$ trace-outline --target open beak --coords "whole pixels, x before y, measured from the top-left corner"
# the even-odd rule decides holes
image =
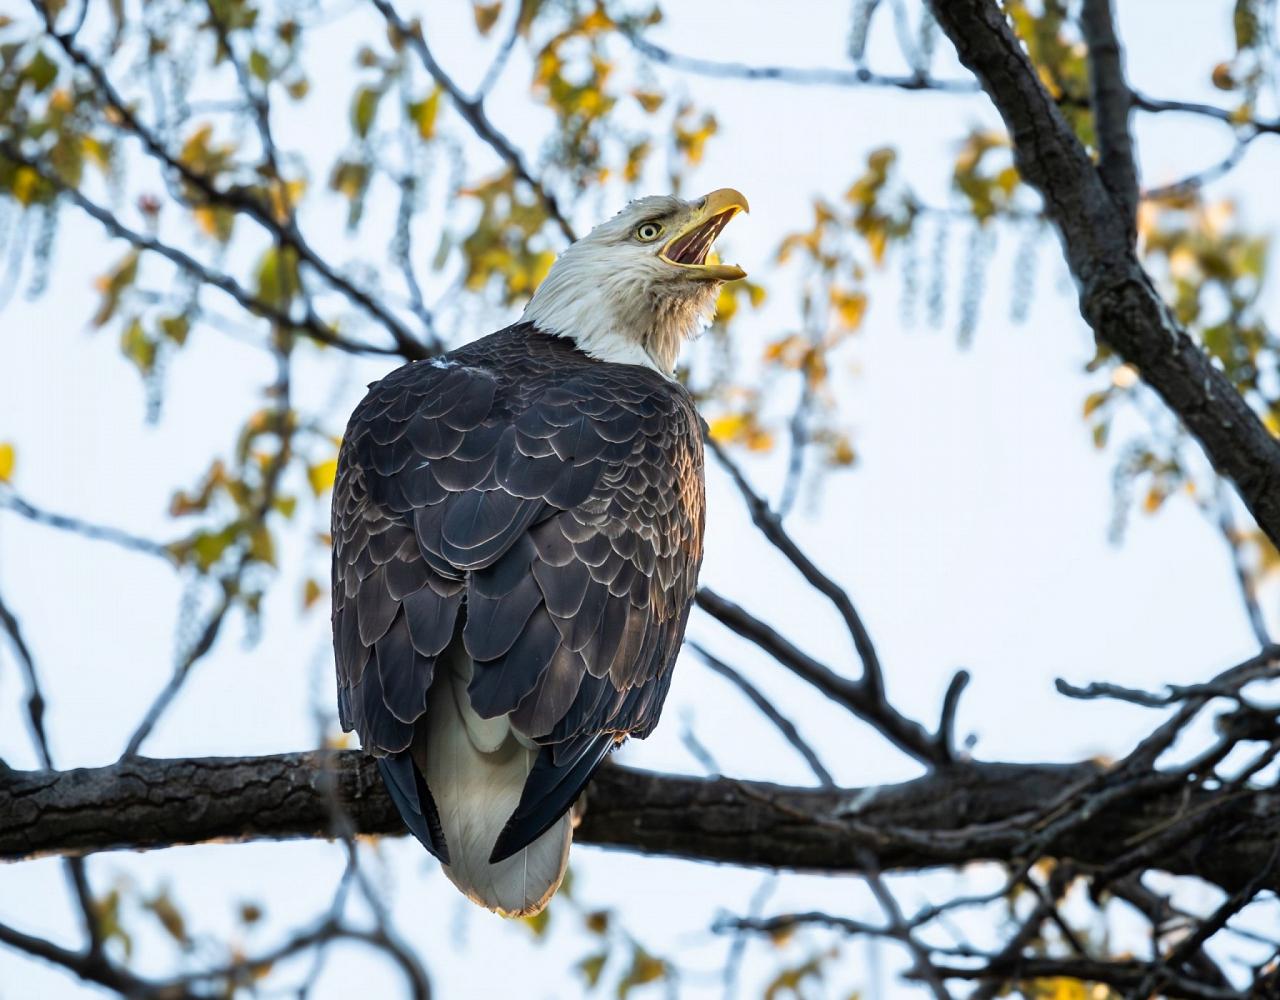
[[[731,188],[722,188],[707,194],[686,225],[665,244],[659,255],[666,263],[686,270],[689,277],[702,280],[729,281],[743,278],[747,274],[741,267],[731,264],[707,263],[707,256],[720,233],[736,214],[749,211],[747,200],[741,193]]]

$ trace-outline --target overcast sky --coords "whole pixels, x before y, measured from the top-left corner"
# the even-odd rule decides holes
[[[860,459],[855,471],[831,475],[791,523],[798,540],[851,592],[880,649],[892,700],[908,714],[932,722],[948,679],[962,665],[974,674],[958,720],[981,758],[1040,761],[1122,752],[1156,720],[1137,709],[1066,701],[1053,692],[1054,677],[1148,686],[1201,679],[1255,650],[1216,530],[1189,503],[1173,500],[1155,517],[1134,516],[1122,547],[1108,542],[1115,452],[1143,424],[1122,419],[1107,452],[1094,450],[1079,407],[1099,379],[1082,371],[1094,351],[1052,238],[1039,243],[1034,299],[1025,324],[1009,321],[1016,234],[1000,234],[972,347],[960,351],[953,336],[965,241],[951,243],[950,315],[943,329],[904,328],[897,269],[872,272],[870,315],[838,378]],[[121,253],[94,226],[66,211],[47,294],[32,303],[17,295],[0,318],[0,439],[19,442],[18,486],[29,499],[55,509],[162,538],[177,533],[165,514],[172,487],[194,483],[213,453],[225,452],[271,370],[263,352],[203,329],[168,371],[164,420],[145,425],[143,392],[110,333],[89,332],[93,278]],[[62,767],[112,762],[169,672],[181,582],[165,564],[53,532],[0,512],[0,587],[22,621],[43,674],[55,754]],[[874,147],[897,145],[914,187],[943,204],[955,143],[971,123],[997,124],[984,98],[736,83],[661,75],[715,110],[722,126],[691,188],[739,187],[753,204],[725,238],[732,257],[767,280],[780,237],[809,223],[813,195],[841,193]],[[263,641],[247,646],[238,620],[229,627],[145,748],[149,756],[246,755],[313,747],[312,704],[333,712],[327,613],[298,614],[300,580],[328,571],[318,555],[296,538],[282,549],[282,571],[266,605]],[[557,902],[548,943],[466,904],[412,840],[385,840],[366,848],[367,866],[444,996],[496,995],[518,975],[522,997],[573,997],[582,991],[569,967],[593,948]],[[150,893],[167,884],[198,932],[234,938],[236,904],[259,900],[269,917],[246,945],[255,952],[325,909],[344,859],[334,844],[292,843],[195,847],[91,860],[98,892],[123,879]],[[574,850],[575,895],[587,907],[618,907],[636,939],[691,971],[680,995],[719,996],[725,941],[707,930],[718,911],[743,912],[766,875],[579,847]],[[632,766],[701,773],[680,735],[689,726],[729,775],[808,784],[805,765],[731,687],[685,656],[657,734],[619,755]],[[712,470],[704,582],[775,623],[815,655],[854,672],[850,646],[831,611],[755,537],[735,491]],[[670,3],[654,38],[682,52],[752,62],[839,65],[849,4],[736,2]],[[1131,78],[1141,90],[1169,98],[1210,99],[1208,69],[1231,51],[1230,4],[1131,0],[1119,4]],[[918,769],[879,738],[697,613],[688,633],[740,667],[796,720],[841,783],[857,786],[910,778]],[[312,39],[316,92],[300,114],[279,121],[281,141],[314,157],[316,180],[342,140],[356,36],[378,38],[375,21],[356,4]],[[0,920],[68,944],[79,940],[57,861],[0,867]],[[1161,184],[1216,161],[1231,143],[1226,130],[1173,116],[1137,119],[1143,180]],[[1263,138],[1214,196],[1234,196],[1253,231],[1275,232],[1277,143]],[[876,906],[856,879],[778,878],[764,912],[820,908],[874,920]],[[439,57],[465,86],[487,65],[464,0],[439,0],[424,20]],[[316,996],[398,997],[403,987],[390,965],[346,946],[335,950]],[[902,958],[857,943],[828,981],[829,995],[912,996],[892,975]],[[312,405],[330,404],[334,431],[385,362],[361,361],[339,383],[328,360],[301,368],[299,394]],[[96,990],[0,949],[0,1000],[93,996]],[[538,148],[540,121],[527,113],[528,60],[517,53],[490,107],[495,122],[528,149]],[[7,649],[0,656],[0,756],[16,767],[32,765],[19,677]],[[772,278],[769,307],[737,325],[745,356],[798,319],[784,279]],[[996,874],[977,869],[897,882],[908,909],[963,884],[992,887]],[[764,943],[749,947],[742,980],[754,985],[827,943],[813,936],[780,953]],[[172,950],[138,917],[139,971],[171,971]],[[782,466],[778,457],[747,462],[749,474],[776,495]],[[896,68],[891,38],[873,38],[873,66]],[[574,216],[581,229],[621,205],[582,204]],[[382,266],[386,240],[369,238],[369,263]],[[1280,594],[1262,594],[1274,626]],[[959,74],[948,52],[938,71]]]

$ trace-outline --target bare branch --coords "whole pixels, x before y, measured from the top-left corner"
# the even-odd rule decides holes
[[[938,745],[920,724],[903,716],[883,699],[872,697],[861,683],[846,678],[802,651],[770,626],[708,588],[699,588],[696,599],[698,607],[744,638],[748,639],[832,700],[843,706],[874,727],[901,749],[924,763],[938,763]]]
[[[213,270],[179,249],[164,243],[154,237],[133,230],[121,223],[112,212],[89,199],[74,186],[67,183],[43,164],[23,154],[9,140],[0,140],[0,154],[15,163],[28,168],[57,189],[59,193],[97,221],[113,236],[127,241],[136,248],[158,254],[201,282],[225,292],[247,311],[284,329],[295,330],[315,341],[357,354],[398,355],[400,350],[353,341],[337,333],[314,317],[297,320],[256,296],[229,275]]]
[[[0,509],[7,509],[33,522],[64,531],[70,532],[92,540],[104,541],[126,549],[173,562],[173,556],[167,547],[160,543],[113,527],[95,524],[76,517],[51,512],[35,506],[11,489],[0,484]]]
[[[724,677],[736,686],[775,727],[804,759],[823,787],[836,787],[836,782],[807,741],[801,736],[794,723],[780,712],[769,698],[761,692],[738,671],[695,642],[688,642],[689,646],[711,670]]]
[[[1136,211],[1138,200],[1138,181],[1129,123],[1132,100],[1124,76],[1122,51],[1116,32],[1110,0],[1084,0],[1081,15],[1081,29],[1088,47],[1090,92],[1099,152],[1098,172],[1127,223],[1131,243],[1136,240]]]
[[[505,135],[494,126],[484,107],[483,96],[470,97],[464,93],[436,60],[424,37],[420,23],[405,21],[397,12],[390,0],[371,0],[391,28],[409,44],[432,79],[447,93],[458,112],[474,131],[508,166],[516,177],[534,192],[547,214],[570,243],[577,237],[567,217],[562,211],[554,194],[549,191],[544,182],[533,175],[520,152]]]
[[[901,75],[876,73],[864,67],[850,69],[756,65],[719,61],[675,53],[647,39],[636,30],[624,30],[623,35],[642,56],[673,69],[705,76],[753,81],[772,81],[786,84],[849,87],[880,87],[912,91],[934,91],[956,94],[969,94],[977,92],[978,88],[971,80],[953,80],[936,78],[924,73]]]

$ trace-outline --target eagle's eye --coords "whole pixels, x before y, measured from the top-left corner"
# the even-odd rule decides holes
[[[663,228],[660,224],[653,222],[647,222],[642,224],[637,228],[636,233],[637,238],[643,242],[651,242],[657,239],[663,233]]]

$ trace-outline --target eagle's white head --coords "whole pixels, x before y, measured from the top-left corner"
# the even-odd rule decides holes
[[[723,282],[746,277],[741,267],[706,261],[717,235],[738,212],[749,210],[744,195],[726,187],[690,202],[674,196],[651,196],[638,199],[562,252],[526,307],[523,318],[545,332],[573,339],[586,354],[605,361],[645,365],[670,376],[682,342],[702,331],[714,316],[717,294]]]

